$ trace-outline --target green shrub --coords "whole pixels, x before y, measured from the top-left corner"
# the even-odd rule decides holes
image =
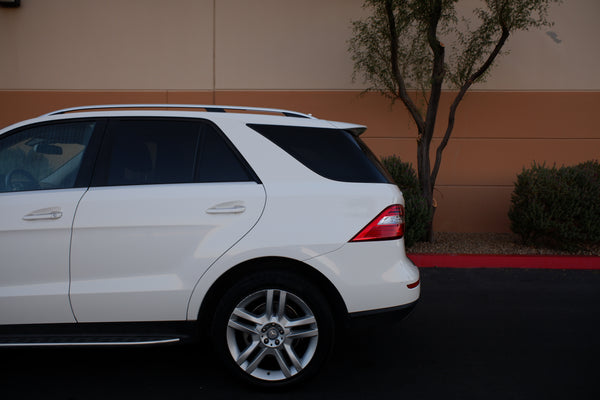
[[[390,174],[394,181],[402,191],[405,201],[406,217],[405,244],[408,248],[417,242],[426,240],[427,230],[428,225],[432,217],[432,212],[428,209],[426,199],[422,196],[417,175],[411,163],[402,162],[398,156],[390,156],[382,159],[383,164]]]
[[[558,168],[554,166],[550,168],[534,163],[530,169],[525,169],[518,175],[512,196],[509,217],[512,231],[520,236],[525,244],[546,246],[566,250],[576,250],[587,244],[600,243],[600,164],[596,161],[589,161],[578,165]]]

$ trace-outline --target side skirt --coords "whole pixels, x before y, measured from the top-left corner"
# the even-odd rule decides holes
[[[0,347],[65,346],[131,346],[173,344],[193,341],[197,333],[197,326],[196,321],[170,321],[166,322],[102,323],[94,323],[23,325],[0,326]]]

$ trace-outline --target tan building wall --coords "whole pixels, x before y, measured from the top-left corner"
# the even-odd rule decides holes
[[[86,104],[127,103],[198,103],[279,107],[311,113],[318,117],[366,124],[369,128],[364,137],[379,156],[395,154],[415,164],[415,130],[399,103],[394,106],[375,93],[361,96],[362,82],[352,82],[352,62],[347,52],[347,40],[351,36],[350,21],[364,14],[360,0],[118,0],[22,0],[21,8],[0,10],[0,127],[62,107]],[[509,54],[501,58],[489,80],[468,94],[460,108],[454,134],[445,154],[435,197],[439,204],[434,228],[441,231],[508,232],[507,214],[515,175],[533,162],[572,164],[600,157],[600,133],[595,119],[600,106],[600,74],[596,74],[600,60],[598,49],[600,3],[596,0],[568,0],[553,9],[551,17],[557,24],[550,29],[520,33],[509,39]],[[445,92],[442,107],[446,111],[452,91]],[[476,0],[462,0],[463,11],[474,5]],[[438,125],[445,123],[441,114]]]

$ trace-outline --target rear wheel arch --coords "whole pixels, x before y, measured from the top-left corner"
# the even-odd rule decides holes
[[[323,274],[312,267],[297,260],[281,257],[264,257],[246,261],[230,269],[215,281],[205,295],[201,304],[198,316],[198,320],[201,333],[206,333],[206,328],[210,326],[211,319],[220,299],[229,287],[236,282],[249,275],[261,272],[280,271],[301,277],[316,286],[327,301],[332,313],[336,327],[342,326],[346,321],[348,313],[345,303],[340,294],[332,283]]]

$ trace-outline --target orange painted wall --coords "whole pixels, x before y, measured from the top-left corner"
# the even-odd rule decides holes
[[[439,231],[466,232],[509,232],[509,223],[507,215],[514,181],[518,173],[533,162],[569,165],[600,157],[600,132],[596,120],[600,104],[600,92],[473,92],[468,94],[460,107],[453,136],[445,152],[435,194],[438,205],[434,228]],[[416,147],[415,130],[401,104],[390,105],[389,101],[374,93],[362,95],[357,91],[190,91],[179,90],[117,91],[36,91],[0,90],[0,127],[60,108],[92,104],[143,103],[184,103],[240,105],[284,108],[312,114],[319,118],[364,124],[369,127],[363,137],[378,156],[397,155],[416,166]],[[453,92],[446,92],[443,96],[435,146],[439,142],[447,117],[445,113],[452,98]]]

